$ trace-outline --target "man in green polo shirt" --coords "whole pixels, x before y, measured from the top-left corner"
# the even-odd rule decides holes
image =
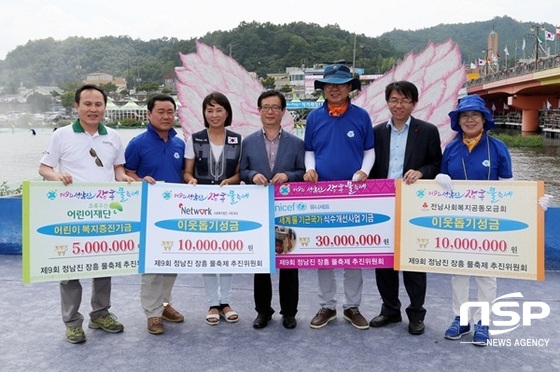
[[[125,162],[124,151],[120,137],[115,130],[105,127],[101,122],[104,118],[107,96],[103,90],[94,85],[84,85],[76,91],[74,106],[78,113],[79,119],[71,125],[61,128],[53,133],[40,161],[39,174],[47,181],[60,181],[66,185],[76,182],[109,182],[113,181],[134,182],[133,178],[127,175],[123,166]],[[82,295],[82,287],[79,280],[66,280],[60,282],[62,317],[66,327],[66,338],[71,343],[81,343],[86,340],[82,325],[84,318],[79,311]],[[93,279],[89,328],[100,329],[112,333],[121,332],[124,328],[109,311],[111,290],[111,277]]]

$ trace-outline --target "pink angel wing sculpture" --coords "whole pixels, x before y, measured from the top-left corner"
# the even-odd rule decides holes
[[[385,101],[385,86],[393,81],[406,80],[415,84],[419,91],[419,101],[412,115],[416,118],[430,122],[438,127],[443,148],[457,134],[451,130],[448,113],[456,107],[459,93],[466,79],[466,73],[463,65],[460,51],[458,47],[451,39],[441,44],[429,43],[423,51],[416,55],[411,52],[405,56],[404,60],[380,78],[372,82],[353,99],[354,103],[366,109],[369,113],[374,124],[388,121],[391,116]]]
[[[179,116],[185,139],[189,137],[192,133],[204,129],[204,123],[202,111],[202,102],[205,96],[214,91],[221,92],[227,96],[232,106],[233,115],[231,129],[244,137],[262,127],[257,106],[257,98],[265,89],[259,81],[245,70],[239,63],[216,48],[197,42],[197,52],[189,54],[179,54],[184,66],[175,68],[177,79],[177,87],[179,103]],[[294,122],[292,116],[286,113],[283,118],[282,127],[289,132],[293,131]]]
[[[353,102],[367,110],[375,124],[386,121],[391,117],[385,101],[384,90],[388,83],[399,80],[407,80],[415,84],[419,91],[419,101],[413,113],[415,117],[428,121],[438,126],[443,147],[455,136],[450,127],[448,113],[456,107],[459,92],[466,79],[466,73],[461,61],[461,55],[458,47],[451,39],[441,44],[430,42],[424,50],[416,55],[412,52],[406,55],[403,61],[390,71],[370,84],[354,98]],[[197,53],[179,55],[184,65],[176,68],[178,97],[180,102],[179,115],[185,138],[194,132],[203,129],[202,102],[205,96],[213,91],[219,91],[225,94],[232,104],[233,114],[232,130],[246,136],[262,127],[257,107],[257,98],[264,89],[261,83],[251,75],[232,58],[225,55],[219,49],[197,42]],[[286,114],[281,125],[289,132],[293,132],[294,126],[293,118]]]

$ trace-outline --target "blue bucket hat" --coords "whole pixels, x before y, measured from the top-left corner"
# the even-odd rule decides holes
[[[315,89],[323,89],[325,84],[343,84],[351,82],[352,84],[352,90],[361,90],[361,85],[359,79],[353,77],[349,67],[345,65],[339,64],[334,64],[326,67],[324,71],[323,78],[314,82]]]
[[[461,99],[456,109],[448,114],[451,120],[451,127],[454,131],[463,132],[459,124],[459,116],[461,112],[476,111],[481,112],[484,116],[486,120],[484,124],[484,130],[488,130],[493,129],[495,125],[494,120],[490,111],[486,106],[484,100],[478,95],[474,94],[472,95],[468,95]]]

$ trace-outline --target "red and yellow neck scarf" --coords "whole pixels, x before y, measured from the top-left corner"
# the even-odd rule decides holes
[[[479,135],[473,138],[469,139],[463,134],[463,142],[467,147],[470,153],[472,150],[480,141],[483,133],[483,129],[479,134]]]
[[[334,117],[338,117],[345,113],[347,110],[349,106],[349,101],[346,101],[344,105],[338,107],[334,107],[329,103],[327,101],[327,105],[329,112],[329,114]]]

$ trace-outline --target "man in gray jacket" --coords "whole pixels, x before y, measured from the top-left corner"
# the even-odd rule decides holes
[[[283,94],[277,91],[266,91],[259,96],[257,103],[263,127],[262,129],[244,138],[240,164],[240,180],[248,184],[266,185],[302,181],[305,170],[304,159],[305,154],[303,140],[281,129],[281,122],[286,110],[286,100]],[[296,317],[299,293],[298,269],[280,269],[279,285],[281,314],[283,315],[283,327],[290,329],[295,328],[297,324]],[[255,308],[258,314],[253,324],[254,328],[258,329],[266,327],[274,312],[271,306],[272,294],[272,286],[270,274],[254,274],[254,292]]]

